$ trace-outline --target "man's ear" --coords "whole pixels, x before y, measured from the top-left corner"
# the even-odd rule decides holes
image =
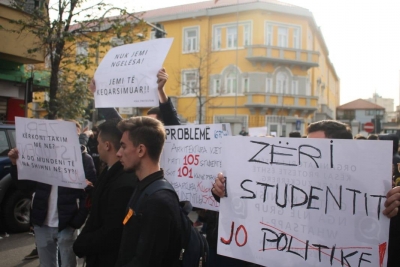
[[[111,150],[111,143],[108,141],[105,142],[106,149],[107,151]]]
[[[145,145],[141,144],[140,143],[137,150],[138,152],[138,156],[141,158],[145,156],[147,152],[147,149]]]

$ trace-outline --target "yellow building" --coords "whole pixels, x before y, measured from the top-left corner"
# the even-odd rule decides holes
[[[31,78],[31,72],[33,72],[32,65],[27,68],[24,64],[35,64],[44,62],[44,51],[35,51],[28,54],[28,50],[33,47],[38,40],[34,34],[27,32],[19,34],[15,32],[20,28],[17,25],[10,23],[10,20],[25,20],[33,10],[43,3],[43,1],[26,0],[23,9],[25,11],[20,11],[12,7],[12,1],[8,0],[0,0],[0,40],[2,40],[0,43],[0,122],[13,123],[15,116],[24,116],[25,112],[24,107],[27,87],[40,85],[40,74],[35,75],[35,79]]]
[[[173,37],[174,41],[164,65],[170,75],[167,88],[167,92],[173,100],[182,119],[188,122],[213,123],[227,122],[231,124],[234,134],[238,133],[242,127],[255,127],[268,126],[268,134],[287,137],[289,132],[298,130],[303,133],[307,123],[322,119],[335,119],[335,108],[339,105],[340,85],[339,79],[329,58],[329,53],[322,34],[309,10],[273,0],[220,0],[215,4],[215,0],[160,9],[145,12],[143,17],[147,22],[163,24],[168,37]],[[155,38],[153,30],[148,38]]]

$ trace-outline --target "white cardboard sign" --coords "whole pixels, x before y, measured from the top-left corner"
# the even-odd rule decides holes
[[[164,176],[174,187],[181,201],[190,201],[194,207],[217,211],[219,207],[219,203],[213,197],[211,191],[213,184],[218,173],[222,171],[222,151],[221,140],[227,136],[231,136],[231,132],[229,124],[213,124],[211,125],[196,125],[166,126],[167,139],[166,139],[161,159],[161,166],[164,170]]]
[[[106,55],[101,62],[95,73],[96,90],[95,95],[95,108],[114,107],[147,107],[158,106],[157,79],[156,75],[161,68],[164,61],[172,44],[173,38],[161,38],[153,40],[120,46],[111,49]]]
[[[286,266],[336,266],[386,266],[389,225],[389,219],[382,214],[386,195],[391,186],[392,143],[385,141],[375,141],[287,138],[242,138],[228,137],[223,140],[224,168],[226,172],[228,197],[221,199],[218,236],[218,254],[240,259],[269,267]]]
[[[16,142],[19,153],[19,157],[17,161],[18,175],[18,179],[23,180],[31,180],[52,185],[74,188],[86,188],[85,176],[82,161],[82,157],[76,127],[73,122],[54,120],[31,119],[16,117]]]

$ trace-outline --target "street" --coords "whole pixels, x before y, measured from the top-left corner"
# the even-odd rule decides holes
[[[30,253],[35,247],[34,242],[34,236],[28,233],[10,234],[6,237],[4,232],[0,232],[0,267],[39,267],[39,259],[28,260],[24,260],[24,257]],[[191,212],[188,217],[194,222],[197,218],[197,212]],[[78,267],[83,266],[83,260],[78,258]]]
[[[27,260],[23,260],[25,256],[29,254],[35,247],[34,243],[34,239],[33,235],[26,233],[15,234],[11,234],[7,237],[5,237],[4,232],[0,232],[0,267],[39,267],[39,259]],[[78,266],[82,266],[82,259],[78,259]]]
[[[3,231],[0,235],[1,239],[0,240],[0,266],[5,267],[39,267],[39,259],[27,260],[22,259],[31,252],[35,247],[34,243],[34,239],[33,235],[26,233],[14,234],[10,234],[6,238]]]

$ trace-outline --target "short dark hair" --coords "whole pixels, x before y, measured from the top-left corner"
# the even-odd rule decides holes
[[[369,140],[379,140],[379,138],[377,134],[371,134],[366,138]]]
[[[367,138],[361,134],[358,134],[354,136],[354,139],[361,140],[367,140]]]
[[[152,107],[154,108],[150,108],[147,113],[147,115],[150,115],[155,114],[157,119],[158,120],[162,122],[163,122],[163,118],[159,107]]]
[[[98,136],[100,136],[102,140],[103,141],[107,141],[111,143],[117,151],[119,150],[120,146],[120,141],[122,137],[122,133],[118,128],[117,126],[120,120],[114,119],[110,120],[108,120],[104,122],[98,126]]]
[[[290,132],[289,135],[289,137],[294,138],[301,138],[301,136],[300,132]]]
[[[319,131],[323,131],[325,135],[326,138],[335,139],[353,139],[353,137],[350,129],[348,125],[339,121],[331,120],[322,120],[310,124],[307,129],[308,134]]]
[[[166,137],[165,130],[162,123],[160,121],[150,117],[140,116],[138,117],[134,117],[120,121],[118,124],[118,129],[123,133],[127,131],[129,132],[129,138],[136,147],[142,144],[146,147],[150,158],[154,161],[159,161],[160,157]]]

